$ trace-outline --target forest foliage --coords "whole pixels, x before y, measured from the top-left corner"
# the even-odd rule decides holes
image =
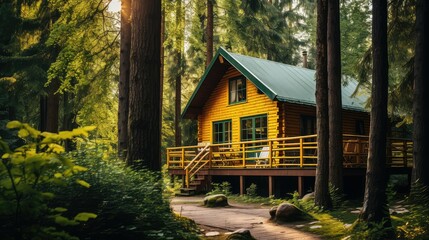
[[[2,195],[0,212],[2,223],[1,228],[10,234],[68,237],[75,236],[101,238],[111,234],[120,234],[126,228],[131,237],[142,236],[155,239],[194,238],[192,233],[181,231],[183,222],[177,222],[162,196],[161,183],[158,176],[144,170],[134,171],[108,157],[117,147],[118,84],[120,47],[119,22],[120,14],[109,11],[110,0],[67,1],[55,0],[36,0],[32,1],[4,0],[0,6],[0,125],[2,164],[0,170]],[[214,49],[224,46],[228,51],[295,65],[302,65],[302,51],[308,51],[309,68],[316,68],[316,1],[278,0],[212,0],[214,13],[213,40]],[[207,14],[206,2],[197,0],[179,1],[166,0],[162,2],[164,24],[162,112],[162,149],[174,145],[176,84],[180,77],[180,111],[184,107],[205,70]],[[412,96],[415,35],[414,29],[416,0],[390,0],[388,5],[389,95],[388,113],[397,126],[412,122]],[[359,86],[355,93],[370,92],[372,75],[371,32],[371,2],[367,0],[340,0],[341,46],[343,85],[350,76],[359,80]],[[181,145],[196,144],[196,121],[181,120]],[[91,198],[88,203],[67,201],[74,195]],[[125,220],[127,226],[117,225],[111,221],[112,215]],[[410,225],[402,227],[406,230],[420,225],[410,219]],[[83,228],[68,228],[79,222],[87,222]],[[127,190],[115,191],[127,185]],[[12,222],[4,223],[11,217],[15,218]],[[88,137],[92,143],[81,140]],[[149,225],[148,219],[157,219]],[[66,153],[70,148],[78,151]],[[46,133],[50,127],[54,133]],[[154,210],[147,206],[158,206]],[[81,126],[98,126],[93,128]]]
[[[109,1],[102,0],[80,1],[63,1],[43,0],[24,2],[9,0],[2,4],[0,14],[2,19],[8,19],[1,23],[2,35],[0,43],[0,87],[1,119],[26,121],[33,126],[40,126],[41,122],[39,96],[47,96],[51,91],[59,96],[59,129],[68,130],[78,126],[97,125],[95,137],[109,141],[115,148],[117,125],[117,87],[119,72],[119,14],[108,11]],[[214,4],[214,48],[221,46],[233,52],[269,59],[294,65],[302,65],[301,51],[307,50],[310,69],[315,67],[316,2],[312,1],[259,1],[259,5],[250,1],[216,0]],[[162,1],[165,23],[164,59],[162,147],[173,146],[175,83],[176,75],[181,74],[181,105],[183,109],[205,69],[205,51],[206,5],[204,1],[184,1],[181,5],[183,16],[176,18],[177,1]],[[395,0],[390,4],[389,25],[390,66],[391,113],[398,113],[410,121],[411,83],[409,69],[413,54],[413,16],[414,0]],[[370,66],[370,3],[366,0],[354,1],[341,1],[340,9],[341,19],[341,46],[343,75],[360,79],[362,91],[369,91]],[[181,120],[183,145],[195,144],[196,123],[188,120]],[[182,56],[180,62],[176,63],[175,52],[180,47]]]

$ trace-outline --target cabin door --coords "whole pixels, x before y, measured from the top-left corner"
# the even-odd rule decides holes
[[[301,135],[309,135],[316,134],[316,117],[312,116],[301,116],[301,132],[300,130]]]
[[[248,141],[263,140],[268,138],[267,119],[267,115],[256,115],[258,116],[254,116],[241,118],[240,124],[241,132],[241,141]],[[260,146],[261,144],[256,143],[251,146],[254,146],[254,149],[251,147],[246,150],[253,151],[257,151],[261,148]],[[251,153],[247,154],[247,157],[254,157],[258,154],[255,152],[256,153]]]

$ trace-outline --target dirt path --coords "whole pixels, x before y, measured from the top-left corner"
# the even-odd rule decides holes
[[[269,212],[267,207],[261,207],[256,205],[240,204],[233,204],[229,207],[223,208],[207,208],[202,206],[202,197],[177,197],[172,200],[171,205],[175,212],[189,218],[193,219],[197,224],[207,226],[206,230],[211,228],[225,230],[222,232],[231,232],[241,228],[249,229],[254,237],[259,240],[272,240],[295,239],[305,240],[316,239],[321,239],[314,235],[300,231],[293,224],[287,225],[280,225],[268,221],[270,217]]]

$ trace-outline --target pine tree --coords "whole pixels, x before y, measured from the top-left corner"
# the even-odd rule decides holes
[[[375,223],[383,223],[384,227],[390,227],[391,223],[389,214],[386,191],[388,174],[386,172],[386,138],[388,117],[387,112],[388,86],[388,66],[387,43],[387,0],[373,1],[373,9],[372,36],[373,76],[371,98],[371,108],[370,127],[369,144],[367,164],[365,191],[363,206],[360,216],[360,219],[368,223],[370,227]]]
[[[145,166],[152,170],[160,170],[160,109],[160,40],[161,18],[161,3],[157,0],[149,1],[132,1],[131,13],[132,17],[131,26],[130,75],[129,108],[128,135],[129,137],[127,159],[128,164],[137,168]]]
[[[318,0],[317,9],[317,54],[316,77],[316,100],[317,136],[317,144],[318,148],[315,188],[315,205],[324,209],[328,209],[332,208],[332,204],[329,192],[329,136],[328,101],[328,83],[327,60],[327,16],[328,12],[327,5],[327,0]]]

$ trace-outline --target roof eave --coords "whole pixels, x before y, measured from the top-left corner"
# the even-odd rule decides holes
[[[315,102],[296,99],[284,97],[277,96],[276,98],[278,101],[291,103],[296,104],[312,106],[316,106]],[[360,112],[364,112],[368,113],[368,110],[364,108],[356,107],[358,106],[343,105],[342,108],[343,110],[347,110]]]

